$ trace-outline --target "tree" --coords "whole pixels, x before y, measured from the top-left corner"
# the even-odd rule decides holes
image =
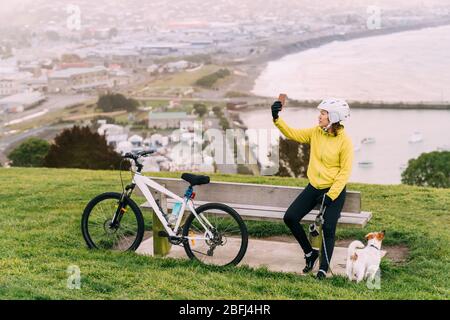
[[[212,110],[217,117],[220,117],[222,114],[222,108],[219,106],[214,106],[212,109]]]
[[[120,154],[114,151],[112,147],[107,145],[105,137],[95,132],[91,132],[89,127],[83,127],[75,126],[72,128],[63,130],[55,139],[54,144],[52,144],[44,161],[44,166],[48,167],[63,168],[105,169],[118,169],[122,158]],[[124,162],[121,168],[128,169],[129,167],[128,162]]]
[[[423,153],[416,159],[410,159],[408,162],[408,166],[405,171],[401,173],[402,180],[401,178],[402,183],[410,185],[425,186],[440,188],[450,188],[450,151],[436,151],[428,153]]]
[[[219,121],[219,124],[222,128],[224,130],[230,129],[230,125],[228,121],[225,117],[221,117]]]
[[[44,159],[51,145],[45,140],[33,137],[28,139],[22,143],[11,152],[8,157],[12,162],[12,166],[23,167],[39,167],[43,166]]]
[[[80,62],[83,60],[77,54],[65,53],[66,54],[62,54],[61,58],[61,62],[68,63],[73,63]]]
[[[102,111],[106,112],[110,112],[120,110],[125,110],[129,112],[136,111],[140,103],[136,100],[131,98],[127,98],[121,94],[106,94],[100,96],[98,100],[97,105]]]
[[[280,138],[279,149],[279,170],[276,176],[293,177],[306,177],[310,154],[310,144],[301,144],[295,141],[290,140],[282,138]]]
[[[197,103],[193,105],[194,111],[194,113],[198,115],[199,117],[203,117],[206,114],[208,110],[206,106],[207,105]]]
[[[226,69],[220,69],[217,71],[208,75],[202,77],[198,79],[195,83],[196,85],[208,88],[212,88],[215,83],[220,79],[224,78],[230,75],[231,73],[228,69],[224,68]]]

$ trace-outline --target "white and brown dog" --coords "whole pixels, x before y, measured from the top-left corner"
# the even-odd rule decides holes
[[[368,278],[373,278],[378,270],[381,260],[381,244],[385,235],[385,231],[380,232],[371,232],[365,236],[368,242],[366,247],[361,241],[353,241],[348,248],[346,268],[346,272],[347,276],[350,281],[355,280],[358,282]]]

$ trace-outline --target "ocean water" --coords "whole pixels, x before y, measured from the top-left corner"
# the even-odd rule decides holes
[[[442,149],[450,149],[450,136],[448,132],[450,121],[450,110],[416,110],[372,109],[368,110],[358,109],[353,109],[349,120],[343,123],[354,145],[354,158],[352,174],[350,178],[350,182],[356,182],[382,184],[397,184],[401,182],[401,172],[405,169],[409,159],[416,158],[422,153]],[[279,114],[292,128],[305,128],[317,125],[318,110],[309,108],[291,108],[287,107]],[[260,109],[241,113],[240,117],[249,129],[277,129],[273,124],[269,105],[266,109]],[[361,143],[364,138],[373,138],[373,143]],[[365,165],[368,161],[371,165]]]
[[[288,97],[300,100],[312,99],[319,100],[331,96],[342,98],[350,101],[421,102],[431,102],[438,103],[450,101],[450,26],[444,26],[340,42],[334,42],[295,54],[288,55],[276,61],[270,62],[255,83],[253,93],[276,98],[280,92],[287,93]],[[448,130],[450,123],[450,110],[419,110],[351,109],[351,119],[345,123],[345,127],[353,142],[355,149],[355,158],[350,181],[367,183],[396,184],[401,182],[401,173],[406,167],[409,159],[416,158],[422,153],[437,150],[450,150],[450,137]],[[288,104],[280,115],[294,128],[317,126],[318,110],[302,108],[289,108]],[[256,110],[242,113],[241,118],[249,128],[274,129],[268,105],[266,110]],[[373,138],[371,143],[361,143],[366,138]]]
[[[328,96],[340,97],[352,101],[421,102],[437,102],[450,101],[450,26],[444,26],[378,36],[347,41],[336,41],[322,46],[286,56],[278,60],[270,62],[255,82],[253,93],[264,96],[276,97],[281,92],[287,93],[289,97],[301,100],[319,100]]]

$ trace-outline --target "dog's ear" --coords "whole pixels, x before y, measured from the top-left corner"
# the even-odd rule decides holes
[[[377,238],[377,240],[382,241],[384,239],[385,235],[385,230],[381,231],[383,232],[378,232],[376,236]]]
[[[373,233],[372,232],[367,234],[366,233],[365,239],[368,240],[369,240],[375,237]]]

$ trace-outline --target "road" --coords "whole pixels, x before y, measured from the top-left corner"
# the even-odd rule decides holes
[[[71,127],[71,124],[64,124],[66,125],[50,126],[46,126],[32,129],[21,132],[17,134],[5,136],[1,139],[0,144],[0,163],[4,164],[7,160],[7,154],[16,146],[21,142],[31,137],[38,137],[44,139],[52,139],[62,130],[67,127]]]
[[[96,96],[80,94],[78,95],[48,95],[47,100],[38,106],[20,113],[6,113],[0,114],[0,134],[2,134],[0,141],[0,162],[4,164],[7,160],[7,153],[12,150],[12,148],[25,139],[35,136],[43,138],[52,138],[60,131],[69,125],[55,126],[45,126],[28,130],[21,132],[11,132],[5,124],[9,122],[16,123],[35,119],[34,115],[38,116],[74,105],[74,104],[83,103],[97,98]]]
[[[23,118],[28,117],[34,114],[45,111],[46,109],[50,112],[65,108],[72,105],[85,102],[90,100],[94,100],[98,97],[96,96],[82,94],[77,95],[47,95],[47,100],[35,107],[20,113],[5,113],[0,120],[0,126],[4,125],[5,123]]]

